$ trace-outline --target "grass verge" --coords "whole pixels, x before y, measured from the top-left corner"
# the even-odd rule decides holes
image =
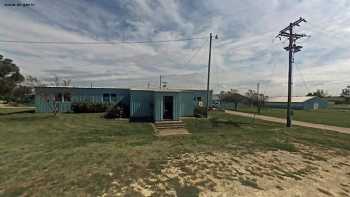
[[[100,118],[100,114],[59,114],[55,117],[51,114],[17,114],[0,116],[0,195],[7,196],[57,196],[70,195],[75,196],[98,195],[109,189],[113,181],[128,184],[141,177],[147,176],[150,171],[156,173],[160,171],[164,163],[182,153],[197,152],[238,151],[250,154],[256,151],[275,150],[298,151],[295,142],[312,146],[319,146],[346,151],[350,150],[350,135],[315,130],[296,127],[291,129],[286,129],[280,125],[257,121],[253,125],[250,119],[230,115],[220,112],[210,113],[210,119],[185,119],[187,129],[193,134],[189,136],[183,136],[158,138],[152,135],[153,130],[149,123],[130,123],[126,121],[105,120]],[[194,188],[177,188],[182,191],[191,191],[194,195],[199,192]],[[246,184],[254,186],[250,182],[242,181]]]

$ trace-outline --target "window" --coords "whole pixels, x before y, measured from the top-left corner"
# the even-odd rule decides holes
[[[111,101],[113,102],[117,102],[117,95],[115,94],[111,94]]]
[[[58,102],[62,102],[62,95],[63,94],[59,93],[55,95],[55,101]]]
[[[110,101],[110,94],[106,93],[104,94],[103,95],[103,102],[109,103]]]
[[[64,93],[64,101],[66,102],[70,102],[71,100],[71,94],[69,92],[65,92],[67,93]]]

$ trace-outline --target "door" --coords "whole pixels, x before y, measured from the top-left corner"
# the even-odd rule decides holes
[[[173,96],[164,96],[163,99],[163,119],[166,120],[173,120]]]
[[[316,110],[318,110],[319,106],[319,105],[316,101],[313,105],[313,109]]]

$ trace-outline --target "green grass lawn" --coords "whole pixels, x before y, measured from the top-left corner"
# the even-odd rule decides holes
[[[146,177],[148,172],[157,172],[170,157],[176,157],[179,153],[193,152],[230,151],[239,150],[248,154],[255,151],[272,150],[298,151],[294,143],[307,144],[313,146],[321,146],[336,150],[345,154],[350,150],[350,135],[295,127],[289,130],[280,125],[257,121],[253,124],[250,119],[233,116],[220,112],[211,113],[211,119],[185,119],[186,126],[193,134],[189,136],[184,136],[159,138],[152,135],[153,130],[149,123],[130,123],[126,121],[106,120],[100,118],[100,114],[59,114],[55,117],[51,114],[17,114],[0,116],[0,196],[83,196],[90,195],[95,196],[110,188],[113,180],[127,184],[138,178]]]
[[[313,110],[308,111],[304,110],[293,110],[293,119],[301,121],[309,122],[314,123],[324,124],[336,126],[346,127],[350,127],[350,107],[349,109],[345,109],[343,108],[347,106],[342,106],[341,108],[337,107],[332,107],[328,109],[322,109],[313,111]],[[270,116],[284,118],[286,117],[286,109],[279,109],[263,108],[261,111],[261,115],[265,115]],[[244,108],[239,108],[238,111],[252,113],[257,113],[257,108],[252,108],[246,107]]]

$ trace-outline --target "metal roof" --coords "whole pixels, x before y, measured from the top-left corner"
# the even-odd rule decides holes
[[[112,87],[84,87],[68,86],[36,86],[35,88],[39,89],[40,88],[58,88],[73,89],[120,89],[127,90],[130,88],[126,88]]]
[[[145,91],[160,92],[183,92],[190,91],[188,92],[197,91],[207,91],[203,89],[141,89],[133,88],[129,90],[134,91]],[[212,92],[212,90],[209,91]]]
[[[297,97],[292,97],[292,102],[295,103],[302,103],[314,98],[316,97],[314,96],[301,96],[299,97],[295,96]],[[288,97],[271,97],[267,99],[266,102],[275,103],[283,103],[288,102]]]
[[[115,89],[122,90],[139,91],[144,91],[161,92],[182,92],[191,91],[189,92],[196,91],[207,91],[203,89],[165,89],[153,88],[147,89],[129,88],[109,87],[84,87],[66,86],[37,86],[36,89],[46,88],[50,88],[55,89],[55,88],[62,89]],[[212,92],[212,90],[209,91]]]

